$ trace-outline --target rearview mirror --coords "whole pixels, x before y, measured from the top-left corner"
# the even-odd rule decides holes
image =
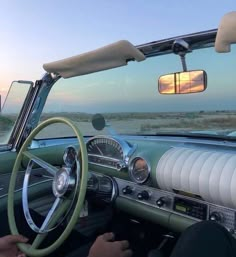
[[[205,71],[201,70],[191,70],[193,71],[179,72],[173,73],[165,75],[159,77],[158,84],[158,89],[161,94],[185,94],[201,92],[205,90],[207,86],[207,75]]]

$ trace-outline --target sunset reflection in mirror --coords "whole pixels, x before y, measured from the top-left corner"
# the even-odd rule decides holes
[[[204,91],[206,89],[206,85],[207,79],[206,72],[202,70],[195,70],[193,71],[181,72],[164,75],[159,78],[158,85],[159,92],[162,94],[184,94],[200,92]]]

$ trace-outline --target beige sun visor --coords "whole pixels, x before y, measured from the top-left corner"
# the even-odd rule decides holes
[[[117,42],[100,48],[96,50],[75,56],[71,57],[61,60],[49,63],[42,65],[46,72],[57,74],[64,78],[68,78],[82,75],[113,68],[126,65],[128,61],[133,60],[140,61],[144,61],[145,57],[141,51],[140,51],[134,46],[129,42],[125,40],[122,40]]]
[[[230,47],[232,43],[236,43],[236,11],[235,11],[225,14],[220,22],[218,29],[218,30],[215,43],[215,51],[221,53],[230,52]]]

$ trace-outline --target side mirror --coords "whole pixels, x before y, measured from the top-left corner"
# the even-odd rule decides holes
[[[19,113],[20,109],[23,105],[25,99],[28,93],[30,86],[31,88],[34,84],[32,81],[20,80],[16,81],[13,81],[6,95],[5,100],[0,111],[1,112],[6,114],[7,113]]]
[[[201,92],[205,90],[207,86],[207,75],[205,71],[203,70],[191,70],[193,71],[179,72],[173,73],[165,75],[159,77],[158,82],[158,91],[162,94],[185,94]]]

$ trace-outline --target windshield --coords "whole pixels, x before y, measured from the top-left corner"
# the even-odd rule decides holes
[[[149,58],[141,62],[130,62],[127,66],[68,79],[60,79],[53,87],[47,100],[41,119],[42,120],[52,116],[64,116],[68,117],[76,122],[84,135],[94,135],[111,133],[141,135],[156,135],[164,133],[179,135],[208,135],[236,137],[236,76],[235,69],[236,65],[235,46],[233,46],[230,54],[217,54],[213,47],[196,50],[186,55],[187,69],[192,70],[204,70],[207,74],[207,88],[205,92],[181,95],[161,95],[158,91],[157,81],[161,75],[183,70],[180,59],[176,54],[163,55]],[[53,125],[39,135],[39,137],[63,137],[72,136],[72,132],[66,128]],[[106,127],[101,131],[94,130],[91,122],[92,116],[97,113],[102,114],[106,120]]]

